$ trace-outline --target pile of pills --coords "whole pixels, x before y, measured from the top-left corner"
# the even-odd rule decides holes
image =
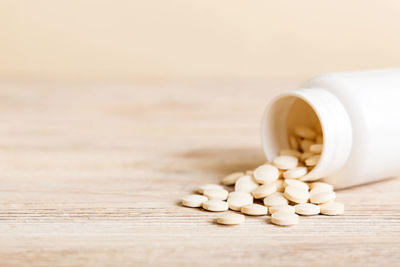
[[[344,213],[344,205],[335,201],[336,195],[332,185],[323,182],[307,181],[305,176],[318,164],[324,143],[319,126],[315,130],[305,126],[299,126],[294,129],[293,134],[289,136],[289,142],[291,149],[282,150],[279,155],[270,162],[264,164],[251,171],[233,173],[223,178],[221,182],[226,188],[233,187],[233,191],[229,192],[223,186],[215,184],[206,184],[199,187],[196,194],[185,196],[182,200],[182,205],[189,207],[200,207],[208,211],[219,212],[230,210],[242,213],[226,212],[217,218],[217,223],[227,225],[241,224],[246,220],[244,215],[259,216],[271,215],[270,220],[273,224],[285,226],[293,225],[299,222],[299,215],[310,216],[319,214],[330,215],[340,215]]]

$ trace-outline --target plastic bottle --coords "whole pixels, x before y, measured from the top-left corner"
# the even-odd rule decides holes
[[[314,77],[304,84],[298,89],[285,92],[275,97],[266,108],[262,122],[262,143],[267,159],[271,160],[278,155],[280,149],[289,148],[288,136],[296,125],[306,125],[312,127],[320,123],[323,136],[323,150],[320,161],[314,169],[307,175],[309,179],[322,179],[338,188],[342,188],[370,182],[385,178],[396,177],[400,175],[400,69],[391,69],[375,71],[325,74]]]

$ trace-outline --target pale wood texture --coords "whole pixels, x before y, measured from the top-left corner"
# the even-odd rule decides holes
[[[167,85],[85,84],[45,82],[24,83],[2,82],[0,86],[0,183],[0,266],[39,265],[88,266],[189,265],[276,265],[330,266],[359,265],[400,266],[400,179],[393,179],[340,191],[337,199],[346,204],[346,215],[335,217],[322,216],[303,218],[297,226],[286,228],[268,224],[268,217],[248,217],[243,225],[228,227],[215,225],[216,213],[182,207],[179,203],[181,197],[189,193],[202,183],[217,183],[222,176],[233,171],[250,169],[265,161],[259,143],[259,124],[263,108],[273,91],[291,87],[296,83]]]

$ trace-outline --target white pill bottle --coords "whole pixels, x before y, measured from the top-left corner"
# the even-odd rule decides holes
[[[278,154],[280,150],[289,148],[288,137],[295,126],[302,125],[314,127],[318,122],[321,126],[323,138],[323,149],[320,160],[313,170],[306,175],[308,179],[315,180],[320,178],[338,188],[343,188],[366,183],[382,179],[400,176],[400,69],[358,72],[325,74],[317,76],[309,80],[298,89],[285,92],[275,97],[266,108],[262,121],[261,133],[263,148],[268,160],[272,160]]]

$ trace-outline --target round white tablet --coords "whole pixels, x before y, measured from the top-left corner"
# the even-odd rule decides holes
[[[189,195],[182,198],[182,205],[188,207],[201,207],[204,202],[208,201],[208,198],[204,196],[195,194],[191,194],[193,195]]]
[[[275,224],[283,226],[288,226],[296,224],[299,222],[299,217],[297,214],[293,213],[284,212],[280,211],[280,212],[273,213],[271,216],[271,221],[274,225]]]
[[[295,208],[295,212],[300,215],[316,215],[320,213],[320,207],[317,205],[316,205],[309,203],[302,203],[294,206]]]
[[[244,215],[231,212],[230,212],[220,215],[217,219],[217,223],[225,225],[235,225],[243,223],[245,221],[245,217]]]
[[[219,211],[224,211],[228,210],[229,207],[227,202],[220,200],[212,199],[214,200],[209,200],[203,203],[202,204],[203,209],[210,211],[221,212]]]

